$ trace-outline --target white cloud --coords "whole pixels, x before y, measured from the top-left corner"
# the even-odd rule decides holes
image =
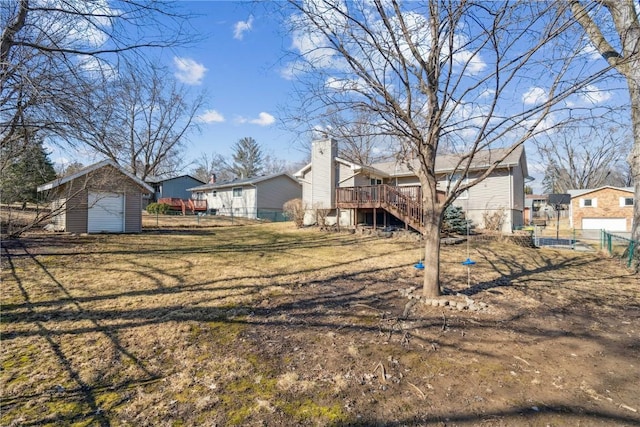
[[[522,100],[525,105],[532,105],[545,102],[547,98],[547,94],[544,88],[536,87],[532,87],[522,95]]]
[[[584,93],[581,94],[581,96],[584,100],[593,104],[598,104],[604,102],[608,100],[612,97],[611,93],[607,91],[603,91],[594,85],[589,85],[584,89]]]
[[[257,125],[262,126],[268,126],[275,123],[275,117],[270,114],[265,112],[260,112],[257,118],[252,119],[241,117],[236,118],[236,122],[241,124],[248,123]]]
[[[215,110],[207,110],[202,114],[197,117],[197,121],[204,123],[217,123],[224,122],[225,120],[224,116]]]
[[[186,84],[193,85],[197,85],[202,83],[202,79],[207,69],[201,64],[189,58],[178,57],[174,57],[173,60],[177,69],[175,76],[178,80]]]
[[[253,25],[254,18],[251,14],[247,21],[240,21],[235,24],[234,29],[234,39],[241,40],[243,39],[244,35],[244,33],[251,30]]]

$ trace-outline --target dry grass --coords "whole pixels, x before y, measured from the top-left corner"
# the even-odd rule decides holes
[[[639,410],[637,345],[640,304],[637,277],[598,255],[530,249],[503,242],[479,242],[468,248],[475,261],[471,286],[467,288],[466,245],[444,247],[441,262],[443,284],[451,293],[462,292],[491,306],[485,313],[459,313],[415,305],[409,320],[399,318],[407,302],[397,291],[421,284],[412,265],[420,258],[419,244],[411,238],[385,238],[293,228],[291,223],[226,226],[217,218],[178,217],[166,219],[178,228],[157,228],[145,217],[146,231],[139,235],[29,235],[20,241],[4,242],[2,262],[1,425],[427,425],[453,419],[453,424],[484,425],[591,422],[614,425],[640,422],[637,413],[623,407]],[[618,363],[625,374],[610,373]]]

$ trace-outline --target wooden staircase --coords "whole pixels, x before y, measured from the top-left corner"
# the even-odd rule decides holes
[[[336,207],[342,209],[383,209],[404,222],[406,226],[412,228],[420,233],[424,233],[424,220],[423,209],[421,199],[421,188],[418,186],[410,186],[400,187],[381,184],[380,185],[336,188]]]

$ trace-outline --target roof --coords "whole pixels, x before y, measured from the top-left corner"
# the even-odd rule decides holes
[[[507,154],[511,148],[502,148],[479,151],[475,154],[469,170],[481,170],[489,168],[505,155],[506,156],[497,166],[503,168],[516,166],[520,163],[522,156],[525,156],[524,147],[521,145],[513,149],[511,153]],[[418,169],[418,161],[413,159],[411,168],[410,169],[406,162],[395,161],[375,164],[371,166],[393,177],[408,176],[416,175],[411,169]],[[461,155],[455,154],[443,154],[436,156],[435,164],[435,173],[455,172],[457,163],[461,160]],[[523,165],[525,177],[528,173],[525,161]]]
[[[199,191],[214,190],[234,187],[245,186],[252,186],[262,182],[274,179],[283,176],[292,180],[297,184],[300,184],[295,178],[290,175],[286,173],[280,173],[278,174],[266,175],[244,179],[235,179],[237,180],[223,182],[211,184],[206,184],[199,186],[187,189],[187,191]]]
[[[577,189],[567,190],[567,193],[571,195],[571,198],[579,197],[580,196],[605,189],[611,189],[623,191],[633,193],[634,191],[633,187],[618,187],[612,186],[606,185],[608,186],[604,186],[592,189]]]
[[[145,182],[154,184],[158,183],[165,182],[181,178],[189,178],[200,183],[205,184],[205,182],[190,175],[186,174],[185,175],[175,176],[176,177],[165,178],[154,176],[148,176],[145,180]]]
[[[107,166],[111,166],[129,178],[141,187],[151,193],[153,192],[153,188],[136,176],[127,171],[110,159],[106,159],[86,167],[70,175],[48,182],[37,187],[38,192],[46,191],[60,186],[71,181]]]

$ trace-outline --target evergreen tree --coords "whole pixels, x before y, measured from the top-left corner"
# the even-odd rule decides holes
[[[443,215],[442,226],[442,231],[446,233],[466,234],[468,225],[470,226],[471,221],[465,218],[465,214],[461,207],[449,205],[446,209]]]
[[[235,174],[238,178],[251,178],[259,175],[263,169],[263,156],[262,151],[258,143],[252,137],[246,137],[241,139],[234,145],[233,162],[231,168],[231,172]]]
[[[37,187],[56,178],[56,173],[53,164],[49,158],[49,154],[44,148],[41,141],[32,141],[28,143],[20,154],[12,158],[3,171],[0,181],[2,203],[29,202],[37,202]]]

